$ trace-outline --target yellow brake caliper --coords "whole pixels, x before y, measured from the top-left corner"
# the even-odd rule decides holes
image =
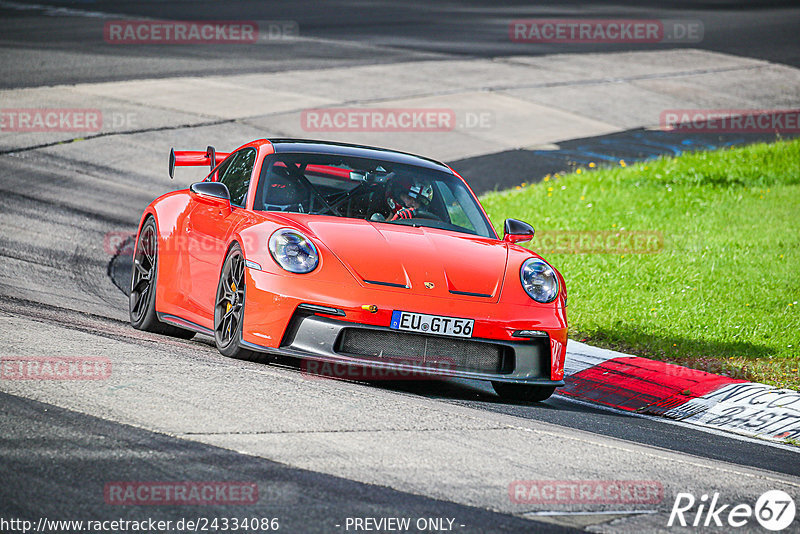
[[[232,305],[229,301],[227,304],[226,311],[226,313],[229,312],[232,307]],[[236,290],[236,285],[233,281],[230,288],[235,292]]]

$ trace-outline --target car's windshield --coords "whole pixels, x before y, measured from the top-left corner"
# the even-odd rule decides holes
[[[378,160],[325,154],[293,153],[271,154],[264,159],[253,209],[261,211],[277,211],[350,217],[384,223],[432,227],[488,237],[495,237],[492,227],[469,190],[459,178],[448,173],[416,166]]]

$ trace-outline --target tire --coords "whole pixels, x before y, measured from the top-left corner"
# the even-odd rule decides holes
[[[505,400],[514,401],[539,402],[546,400],[555,392],[555,386],[537,386],[533,385],[509,383],[492,381],[492,385],[498,395]]]
[[[243,321],[244,317],[244,306],[246,291],[244,276],[245,263],[241,248],[238,243],[232,246],[226,258],[221,271],[216,294],[214,310],[214,334],[215,344],[220,353],[228,357],[258,362],[265,362],[270,359],[267,355],[246,349],[241,347]]]
[[[157,246],[157,230],[155,221],[152,217],[148,217],[139,235],[133,255],[133,266],[131,276],[131,288],[129,298],[129,313],[131,325],[136,329],[186,339],[194,338],[195,332],[163,323],[158,320],[155,308],[155,296],[157,284],[158,251]]]

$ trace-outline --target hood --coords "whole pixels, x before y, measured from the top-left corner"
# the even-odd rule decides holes
[[[421,295],[490,299],[498,301],[506,270],[508,248],[505,242],[430,228],[369,222],[361,219],[326,218],[309,218],[303,221],[312,233],[334,253],[365,287],[395,288]]]

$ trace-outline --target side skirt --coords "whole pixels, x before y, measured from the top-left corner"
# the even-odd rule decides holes
[[[214,331],[190,321],[174,315],[157,312],[157,316],[159,321],[173,325],[182,328],[194,331],[205,335],[214,336]]]

